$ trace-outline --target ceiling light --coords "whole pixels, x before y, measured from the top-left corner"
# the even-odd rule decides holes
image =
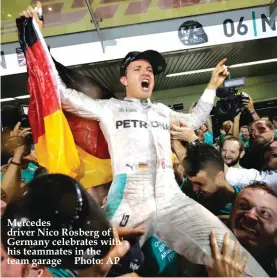
[[[177,73],[169,74],[165,77],[181,76],[182,75],[189,75],[198,73],[209,72],[213,70],[213,68],[209,68],[207,69],[203,69],[190,71]]]
[[[11,14],[7,14],[8,17],[12,17],[12,15]]]
[[[47,10],[52,11],[52,8],[50,7],[47,8],[49,9]]]
[[[13,98],[3,98],[5,99],[0,99],[0,102],[4,102],[16,100]]]
[[[272,59],[264,60],[263,60],[251,62],[239,64],[234,65],[230,66],[229,67],[229,68],[233,68],[242,67],[254,65],[259,64],[269,63],[273,62],[277,62],[277,58]]]
[[[15,97],[15,99],[23,99],[30,98],[30,95],[25,95],[21,96]]]
[[[270,63],[275,62],[277,62],[277,58],[273,58],[275,59],[271,59],[256,61],[245,63],[237,64],[229,66],[227,67],[230,68],[236,68],[248,66],[260,64]],[[169,74],[165,76],[167,77],[173,77],[185,75],[189,75],[198,73],[209,72],[213,70],[215,68],[210,68],[206,69],[203,69],[190,71],[177,73]]]

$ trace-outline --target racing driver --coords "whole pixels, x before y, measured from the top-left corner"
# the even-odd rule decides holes
[[[222,244],[223,236],[227,229],[215,216],[199,204],[182,193],[175,180],[172,165],[170,134],[170,121],[182,119],[195,129],[200,128],[206,121],[213,106],[216,88],[222,84],[227,74],[227,69],[224,65],[225,59],[220,62],[214,70],[209,84],[191,114],[176,113],[162,103],[152,103],[150,99],[154,85],[154,76],[165,70],[166,63],[162,55],[155,51],[149,50],[142,52],[131,52],[123,59],[120,69],[120,80],[126,89],[126,97],[122,100],[113,99],[105,100],[94,100],[79,92],[66,88],[64,84],[60,81],[60,89],[63,109],[82,117],[98,120],[109,147],[114,178],[105,207],[106,213],[113,223],[122,226],[140,227],[144,229],[148,238],[156,231],[159,238],[168,246],[194,263],[211,265],[209,235],[211,231],[216,231],[219,240]],[[258,264],[248,254],[252,275],[265,274],[260,268]]]
[[[211,256],[209,236],[212,230],[216,233],[218,242],[222,245],[224,235],[228,229],[218,218],[199,204],[182,193],[175,180],[172,165],[170,133],[170,122],[176,120],[183,120],[194,129],[198,129],[206,122],[214,103],[215,91],[223,82],[227,74],[227,68],[224,64],[226,59],[221,60],[213,71],[211,79],[206,89],[191,114],[176,113],[162,103],[152,103],[150,99],[154,85],[154,77],[165,70],[166,64],[164,57],[156,51],[150,50],[142,52],[129,52],[120,65],[120,82],[126,87],[126,97],[122,100],[112,98],[107,100],[95,100],[78,91],[67,88],[60,78],[59,88],[63,110],[84,118],[97,120],[107,141],[111,158],[114,179],[107,197],[106,212],[113,224],[122,226],[139,227],[144,229],[145,235],[141,240],[141,244],[154,233],[169,247],[185,257],[191,262],[211,266]],[[245,271],[248,276],[268,276],[249,253],[248,261]],[[29,7],[29,11],[24,13],[25,17],[36,16],[35,11]],[[231,239],[236,239],[230,231]]]

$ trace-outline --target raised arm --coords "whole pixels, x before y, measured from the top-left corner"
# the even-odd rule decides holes
[[[82,93],[77,91],[73,89],[67,88],[59,76],[59,90],[61,99],[62,109],[67,112],[71,113],[80,117],[85,118],[94,119],[100,121],[108,112],[107,106],[109,100],[95,100]]]
[[[20,13],[20,16],[27,18],[33,18],[36,23],[33,27],[35,30],[37,38],[41,42],[43,51],[43,59],[47,61],[48,64],[50,64],[49,74],[47,74],[47,78],[51,77],[52,78],[57,79],[58,85],[58,89],[60,93],[60,97],[63,110],[74,114],[84,118],[88,118],[97,120],[101,120],[101,119],[107,112],[105,108],[107,104],[108,100],[95,100],[80,92],[74,89],[73,88],[77,88],[86,91],[89,87],[89,90],[101,90],[97,84],[86,84],[85,79],[82,84],[77,86],[73,86],[72,89],[67,87],[63,81],[55,67],[54,63],[49,52],[46,44],[41,33],[42,26],[42,22],[39,18],[37,11],[42,7],[38,4],[36,12],[30,5],[27,10]],[[24,41],[25,37],[25,33],[19,30],[19,37]],[[81,84],[80,77],[78,81],[72,80]],[[31,26],[28,26],[29,29],[26,31],[32,31],[34,30],[29,30]],[[35,28],[37,24],[39,28]],[[54,84],[57,81],[55,79]],[[94,95],[100,95],[95,93]]]
[[[26,144],[22,143],[24,142],[24,138],[29,134],[31,134],[31,132],[29,128],[21,129],[20,128],[21,123],[19,121],[10,134],[11,139],[17,139],[21,138],[22,144],[14,149],[14,154],[6,172],[4,174],[1,181],[2,189],[5,193],[7,198],[6,201],[8,201],[20,190],[21,178],[21,173],[22,159],[26,150]]]
[[[248,101],[247,99],[243,100],[244,106],[247,108],[253,119],[254,120],[259,120],[260,118],[260,117],[255,110],[254,106],[254,102],[251,96],[250,95]]]
[[[239,112],[238,115],[236,115],[234,119],[233,130],[233,136],[239,138],[239,129],[241,112]]]
[[[195,129],[200,128],[207,120],[213,107],[214,101],[216,94],[216,89],[221,86],[225,79],[228,73],[227,68],[224,64],[226,61],[226,59],[222,59],[217,65],[214,69],[212,75],[211,79],[206,89],[197,104],[193,109],[191,113],[187,114],[179,113],[172,110],[171,117],[174,120],[182,120],[186,122],[190,126]]]

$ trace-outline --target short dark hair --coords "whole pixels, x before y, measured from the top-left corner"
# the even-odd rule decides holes
[[[272,120],[272,121],[276,121],[277,123],[277,115],[273,117]]]
[[[246,189],[261,190],[262,190],[275,197],[276,198],[277,198],[277,194],[274,190],[270,188],[268,184],[264,182],[258,181],[254,180],[256,181],[253,181],[247,186],[240,191],[242,191]]]
[[[208,169],[206,168],[212,169],[216,172],[224,171],[224,162],[222,157],[219,151],[212,146],[205,143],[201,143],[194,146],[190,145],[187,151],[187,155],[184,159],[183,162],[183,166],[185,170],[185,174],[188,176],[196,176],[199,171],[201,170]]]
[[[254,121],[253,121],[250,126],[251,126],[256,123],[259,122],[264,122],[269,129],[274,130],[274,128],[273,123],[269,120],[263,119],[259,119]]]
[[[244,128],[249,129],[249,126],[245,125],[244,125],[239,128]]]
[[[244,145],[242,141],[236,137],[234,136],[228,136],[230,137],[226,137],[224,140],[223,144],[224,146],[225,141],[235,141],[239,143],[239,150],[240,152],[244,151],[245,147],[244,149]]]

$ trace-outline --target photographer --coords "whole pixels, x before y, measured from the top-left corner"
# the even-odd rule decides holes
[[[24,174],[24,182],[31,180],[35,171],[37,167],[33,164],[29,165],[30,160],[24,160],[23,158],[26,153],[27,147],[26,140],[23,140],[31,133],[30,128],[26,128],[22,129],[20,128],[21,124],[19,121],[10,133],[10,140],[16,139],[20,138],[22,143],[22,144],[16,147],[13,151],[13,155],[11,160],[8,165],[8,167],[2,178],[2,189],[5,195],[6,200],[10,200],[10,198],[21,190],[21,183]],[[25,170],[23,169],[26,165],[29,169]],[[24,173],[21,172],[24,171]]]
[[[254,102],[251,96],[248,95],[249,99],[243,99],[243,103],[245,108],[248,110],[252,117],[254,121],[257,120],[261,119],[260,118],[256,111],[255,110],[254,106]]]

